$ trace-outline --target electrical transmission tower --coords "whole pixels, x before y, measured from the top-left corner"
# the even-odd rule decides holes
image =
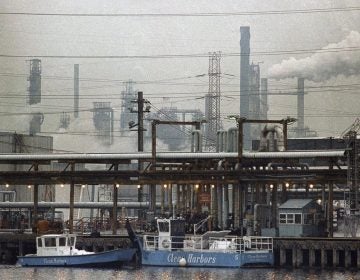
[[[221,52],[213,52],[209,54],[209,68],[208,72],[209,80],[209,88],[208,93],[205,97],[205,115],[207,122],[205,128],[206,148],[210,149],[215,146],[216,140],[216,135],[217,131],[221,129],[220,114],[220,73],[221,75],[220,64]]]
[[[359,167],[360,153],[360,143],[357,138],[358,134],[360,131],[360,120],[358,117],[353,124],[346,130],[341,134],[342,138],[346,141],[347,145],[347,163],[348,167],[347,172],[347,190],[344,194],[344,198],[346,202],[345,209],[346,211],[344,233],[346,237],[350,235],[354,237],[356,236],[357,229],[360,223],[359,208],[359,183],[360,171]]]

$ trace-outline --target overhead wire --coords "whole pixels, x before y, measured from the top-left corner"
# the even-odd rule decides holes
[[[209,53],[177,54],[138,55],[40,55],[42,54],[32,55],[8,54],[0,53],[0,58],[45,58],[68,59],[165,59],[200,58],[208,58]],[[347,52],[360,51],[360,45],[355,47],[345,47],[341,48],[337,47],[331,48],[320,48],[292,50],[265,51],[253,51],[252,56],[284,55],[304,54],[317,52],[320,53],[326,53]],[[240,57],[246,55],[239,53],[222,53],[222,58],[230,57]]]
[[[35,12],[1,12],[0,10],[0,15],[4,15],[31,16],[45,16],[68,17],[217,17],[240,16],[270,15],[293,14],[299,14],[339,12],[350,12],[359,11],[360,7],[354,6],[348,7],[341,7],[321,8],[299,9],[277,10],[249,11],[245,11],[239,12],[235,11],[231,12],[209,12],[177,13],[53,13],[45,12],[47,13]]]

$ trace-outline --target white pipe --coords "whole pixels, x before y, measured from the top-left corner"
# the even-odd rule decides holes
[[[222,151],[225,152],[227,151],[227,141],[228,135],[227,131],[223,131],[222,138]]]
[[[227,151],[230,152],[237,152],[238,134],[238,128],[236,127],[231,127],[233,128],[229,128],[227,134],[228,135],[227,140]]]
[[[134,160],[139,159],[152,159],[151,153],[134,153],[130,154],[0,154],[0,162],[7,163],[10,161],[55,161],[60,160],[64,161],[69,160],[78,160],[91,162],[97,160],[108,161],[124,159]],[[340,150],[329,150],[307,151],[295,151],[273,152],[243,152],[243,158],[300,158],[323,157],[341,157],[345,156],[345,149]],[[211,158],[238,158],[238,152],[221,152],[217,153],[213,152],[204,153],[178,152],[177,153],[171,152],[157,153],[157,159],[179,159],[204,158],[202,159]]]
[[[284,142],[284,135],[283,130],[280,126],[276,125],[274,128],[275,132],[277,136],[277,150],[280,151],[285,151]]]
[[[276,151],[275,146],[274,140],[275,140],[274,136],[274,132],[272,131],[268,131],[267,136],[267,137],[269,140],[269,152],[274,152]]]
[[[226,131],[222,130],[218,130],[220,131],[217,131],[216,138],[216,151],[219,152],[223,152],[225,151],[224,146],[225,146],[224,139],[226,142],[226,135],[223,134],[226,134]]]
[[[111,209],[113,206],[113,202],[74,202],[74,208],[82,208],[87,209],[94,208]],[[34,208],[34,203],[32,202],[0,202],[0,208]],[[117,208],[123,208],[121,207],[130,208],[139,208],[148,209],[150,203],[146,202],[118,202]],[[38,205],[39,208],[69,208],[70,206],[69,202],[39,202]],[[160,203],[155,203],[158,208],[160,207]]]
[[[277,150],[278,151],[285,151],[284,142],[284,137],[283,130],[280,126],[276,125],[270,125],[268,124],[262,129],[260,139],[260,144],[259,151],[266,151],[267,143],[267,139],[269,139],[269,151],[272,152]],[[275,148],[274,134],[276,134],[277,141],[277,145]]]
[[[202,152],[202,135],[200,130],[194,130],[193,132],[192,130],[191,145],[191,152]]]
[[[264,128],[264,129],[261,130],[260,138],[259,151],[266,151],[267,149],[267,136],[268,132],[266,128],[266,124]]]

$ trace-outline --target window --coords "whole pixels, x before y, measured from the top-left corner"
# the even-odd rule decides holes
[[[73,246],[75,246],[74,242],[75,244],[75,237],[70,237],[70,244],[68,245]]]
[[[56,238],[45,238],[45,247],[56,247]]]
[[[280,224],[286,224],[286,214],[280,214]]]
[[[314,215],[312,214],[304,214],[304,224],[308,224],[309,225],[314,224]]]
[[[294,214],[287,214],[287,224],[293,224],[294,222]]]
[[[60,237],[59,240],[59,246],[66,246],[66,238],[64,237]]]
[[[39,238],[37,239],[38,245],[38,247],[42,247],[42,240],[43,239]]]
[[[159,232],[169,232],[169,223],[167,222],[160,222],[158,223],[159,227]]]
[[[279,223],[282,224],[301,224],[302,222],[302,214],[286,213],[283,213],[279,214]]]

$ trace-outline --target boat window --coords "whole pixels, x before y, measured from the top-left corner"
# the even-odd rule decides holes
[[[70,246],[74,246],[75,244],[74,245],[75,239],[75,237],[70,237]]]
[[[66,238],[64,237],[60,237],[59,240],[59,246],[66,246]]]
[[[56,247],[56,238],[45,238],[45,247]]]
[[[40,238],[37,239],[38,244],[37,245],[38,247],[42,247],[42,239]]]
[[[167,222],[159,222],[159,232],[169,232],[169,223]]]
[[[181,220],[173,220],[171,223],[171,235],[174,236],[183,236],[185,233],[185,221]]]

